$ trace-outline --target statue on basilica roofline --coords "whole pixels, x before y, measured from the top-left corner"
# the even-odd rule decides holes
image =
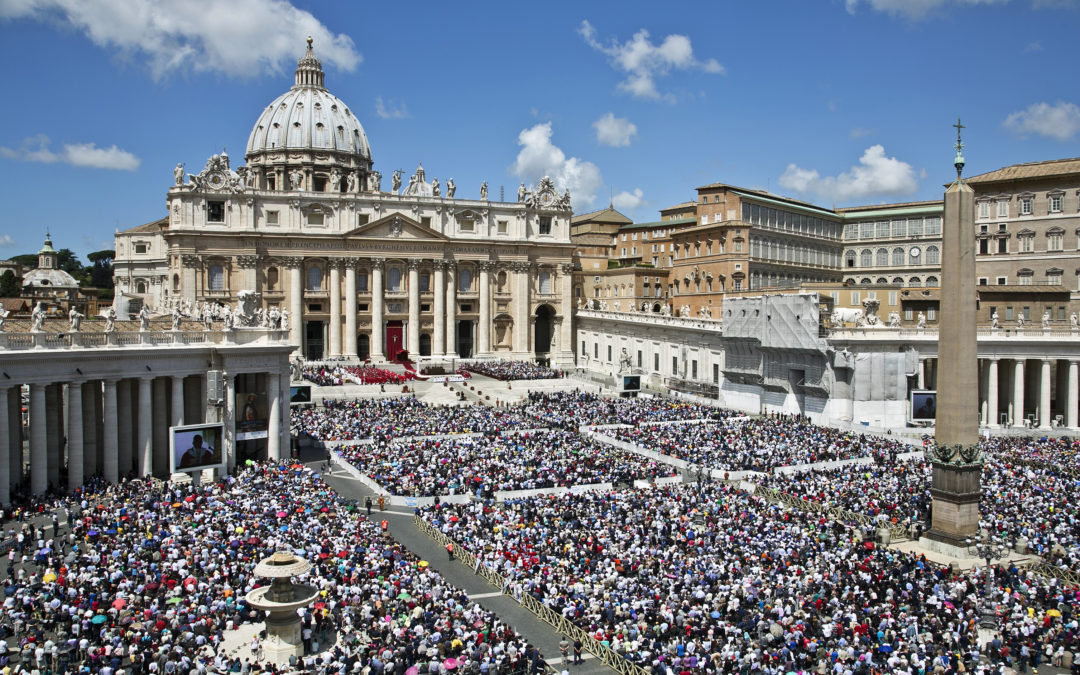
[[[347,178],[347,190],[351,193],[356,193],[358,184],[356,172],[350,172]]]
[[[42,332],[44,329],[44,323],[46,316],[46,312],[43,301],[39,301],[32,310],[31,317],[31,332]]]
[[[185,172],[183,163],[178,163],[174,169],[174,180],[176,186],[182,186],[184,183],[184,174]]]
[[[11,313],[2,306],[0,306],[0,333],[4,332],[4,325],[6,320]]]
[[[370,182],[370,186],[369,184],[370,191],[378,193],[381,192],[381,183],[382,177],[381,173],[377,171],[373,171],[369,176]]]
[[[517,200],[519,204],[525,202],[528,195],[528,192],[523,181],[519,186],[517,193]]]
[[[140,322],[140,331],[144,332],[149,331],[151,314],[147,306],[144,304],[141,308],[138,314],[138,318]]]
[[[453,180],[453,178],[449,178],[446,185],[447,189],[447,197],[453,199],[456,192],[456,186]]]
[[[81,329],[81,322],[86,317],[73,306],[69,311],[69,318],[70,330],[74,332],[79,332]]]
[[[485,202],[488,198],[488,185],[486,181],[483,181],[480,188],[480,199]]]
[[[115,322],[117,318],[117,313],[114,307],[110,305],[106,311],[105,316],[106,321],[105,325],[104,332],[109,333],[115,332]]]
[[[432,195],[435,197],[441,197],[441,189],[439,181],[437,177],[434,177],[431,184],[432,190]]]
[[[397,194],[401,188],[402,182],[402,169],[396,169],[392,174],[392,194]]]

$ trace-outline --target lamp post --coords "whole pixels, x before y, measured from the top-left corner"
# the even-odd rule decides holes
[[[991,585],[991,566],[994,559],[1000,559],[1004,558],[1008,549],[1004,542],[997,537],[991,537],[989,532],[983,530],[979,540],[966,539],[968,552],[978,558],[986,560],[986,567],[983,592],[983,599],[979,623],[980,627],[995,630],[999,628],[994,609],[991,605],[992,590]]]

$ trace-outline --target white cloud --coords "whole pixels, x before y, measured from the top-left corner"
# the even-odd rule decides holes
[[[623,191],[613,196],[611,202],[615,209],[622,211],[633,211],[646,203],[643,192],[640,188],[636,188],[631,192]]]
[[[511,169],[514,174],[524,180],[527,185],[535,184],[542,176],[550,176],[560,190],[570,189],[575,206],[590,206],[596,201],[596,192],[602,184],[602,177],[599,168],[593,163],[574,157],[567,158],[564,152],[551,142],[552,128],[550,121],[523,130],[519,133],[518,142],[521,148]]]
[[[1039,52],[1044,51],[1040,41],[1033,41],[1024,48],[1024,52]]]
[[[21,161],[44,163],[65,163],[76,167],[134,171],[140,166],[141,160],[133,154],[114,145],[107,148],[99,148],[93,143],[79,143],[65,144],[62,152],[55,152],[50,149],[50,140],[44,133],[24,139],[19,148],[9,148],[0,146],[0,156]]]
[[[145,63],[157,80],[174,73],[211,71],[233,76],[251,76],[266,72],[279,72],[303,53],[305,36],[312,35],[318,58],[346,70],[353,70],[362,59],[349,35],[333,33],[310,13],[295,7],[286,0],[187,0],[183,2],[162,2],[147,0],[0,0],[0,19],[28,19],[53,23],[78,31],[99,47],[116,51],[136,62]]]
[[[592,124],[595,129],[598,143],[612,147],[624,147],[630,145],[632,137],[637,134],[637,127],[626,118],[616,118],[613,113],[609,112]]]
[[[4,234],[0,236],[0,248],[4,248],[11,247],[15,245],[15,241],[9,234]]]
[[[947,5],[982,5],[1005,4],[1011,0],[845,0],[846,8],[849,13],[854,14],[859,4],[865,4],[877,11],[886,13],[892,16],[903,16],[910,19],[921,19],[934,10]]]
[[[402,119],[410,117],[410,115],[405,104],[399,102],[396,106],[392,100],[386,101],[380,96],[376,100],[376,115],[383,119]]]
[[[886,156],[883,145],[875,145],[868,148],[859,159],[859,164],[834,177],[830,176],[822,177],[817,170],[801,168],[793,163],[789,165],[779,180],[780,186],[801,193],[811,193],[835,202],[844,202],[872,197],[892,197],[914,193],[918,187],[915,172],[911,164]]]
[[[1076,104],[1059,101],[1053,105],[1043,102],[1033,104],[1024,110],[1010,114],[1003,123],[1003,126],[1021,135],[1036,134],[1062,141],[1070,140],[1080,129],[1080,108]]]
[[[849,138],[852,140],[856,140],[873,134],[875,130],[861,127],[857,127],[852,129],[849,133]]]
[[[713,57],[701,62],[694,56],[690,38],[684,35],[675,34],[667,35],[660,44],[651,43],[648,31],[642,28],[628,41],[621,43],[614,39],[605,45],[597,39],[596,31],[589,21],[583,20],[579,27],[578,32],[590,47],[608,56],[614,68],[628,74],[616,87],[638,98],[675,100],[672,94],[661,95],[656,86],[656,79],[665,76],[673,69],[687,70],[694,69],[713,74],[725,74],[725,68]]]

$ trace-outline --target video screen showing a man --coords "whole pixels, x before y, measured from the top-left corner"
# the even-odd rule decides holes
[[[220,442],[220,427],[208,427],[197,429],[175,431],[174,442],[173,446],[176,454],[174,464],[177,471],[183,471],[220,465],[222,461]]]

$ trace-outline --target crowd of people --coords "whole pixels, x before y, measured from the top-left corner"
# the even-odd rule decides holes
[[[1024,669],[1078,648],[1077,604],[1080,591],[1009,566],[992,571],[990,598],[980,598],[985,567],[959,574],[914,555],[875,547],[858,531],[808,512],[786,510],[731,486],[709,483],[610,492],[531,497],[504,503],[442,504],[422,510],[431,525],[479,556],[481,563],[506,577],[512,593],[533,596],[629,660],[655,672],[783,673],[894,673],[900,675],[967,672],[1000,673],[1006,663]],[[981,652],[977,645],[977,617],[982,606],[995,607],[1003,636]]]
[[[470,372],[479,374],[503,381],[535,380],[542,379],[555,379],[564,377],[564,373],[533,362],[510,360],[486,360],[484,361],[468,361],[460,362],[458,366],[459,372]]]
[[[335,366],[316,365],[302,367],[302,378],[321,386],[338,386],[346,384],[402,384],[416,378],[412,372],[398,373],[372,366],[353,366],[341,365]]]
[[[618,398],[575,390],[554,392],[530,392],[524,406],[525,414],[544,426],[575,430],[583,426],[603,424],[625,424],[636,425],[641,423],[699,419],[723,419],[733,414],[718,408],[670,398]]]
[[[421,673],[436,672],[451,658],[465,671],[507,672],[512,664],[525,673],[542,657],[515,632],[395,541],[351,503],[336,496],[314,472],[301,467],[263,463],[244,468],[236,477],[208,485],[164,485],[136,480],[113,486],[92,486],[78,496],[41,506],[68,512],[56,531],[33,530],[22,517],[8,525],[18,543],[9,556],[1,629],[6,639],[0,660],[25,672],[75,672],[126,673],[253,672],[262,669],[247,652],[231,657],[222,646],[227,633],[263,617],[243,600],[247,591],[269,582],[252,575],[257,562],[277,550],[289,550],[311,561],[314,569],[299,580],[320,589],[319,601],[301,619],[307,655],[287,671],[317,673],[398,673],[415,666]]]
[[[773,417],[751,418],[743,416],[730,416],[724,419],[697,424],[642,425],[629,429],[624,428],[606,429],[604,433],[620,440],[704,467],[734,471],[768,471],[777,467],[882,455],[887,456],[918,449],[894,439],[819,426],[797,417]]]
[[[389,436],[395,437],[474,432],[479,433],[496,433],[507,429],[523,427],[525,420],[514,409],[493,408],[479,404],[452,406],[430,406],[410,395],[391,398],[344,400],[326,400],[323,407],[293,408],[291,426],[300,433],[319,441],[348,441]]]
[[[481,498],[490,498],[498,491],[562,487],[600,483],[631,484],[635,480],[652,479],[676,475],[672,467],[586,439],[575,433],[556,430],[506,434],[407,440],[403,441],[380,437],[369,445],[343,447],[341,456],[394,495],[429,497],[439,495],[469,493]]]

